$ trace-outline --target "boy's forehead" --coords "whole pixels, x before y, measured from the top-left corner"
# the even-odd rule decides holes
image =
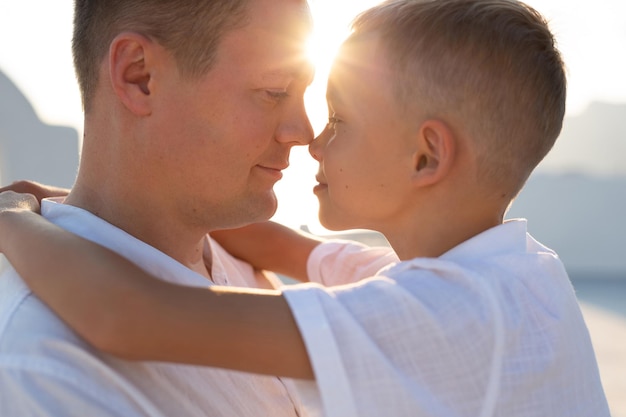
[[[381,48],[381,44],[377,35],[366,35],[365,36],[351,37],[343,43],[338,53],[333,66],[332,71],[339,75],[347,74],[352,75],[359,73],[367,74],[368,73],[379,73],[388,71],[387,62]]]
[[[348,42],[342,46],[329,75],[327,90],[327,99],[330,111],[338,113],[338,117],[344,117],[361,120],[365,123],[373,123],[374,119],[387,123],[394,117],[389,115],[400,113],[395,77],[388,60],[377,38],[370,37],[356,42]],[[394,119],[394,124],[398,121]]]
[[[327,91],[327,97],[336,101],[344,100],[349,91],[356,89],[356,90],[375,89],[383,86],[379,84],[386,82],[390,75],[386,61],[379,51],[377,38],[360,38],[356,40],[351,39],[345,42],[340,49],[330,72],[329,77]]]

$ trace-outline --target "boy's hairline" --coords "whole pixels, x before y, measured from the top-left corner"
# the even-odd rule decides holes
[[[422,65],[413,56],[406,57],[398,56],[393,45],[393,35],[387,36],[391,28],[384,26],[389,24],[389,16],[380,21],[376,14],[370,15],[365,12],[355,18],[352,24],[353,32],[348,40],[352,41],[366,36],[377,35],[381,38],[378,46],[388,59],[386,64],[391,72],[396,74],[392,83],[394,90],[394,99],[409,118],[416,114],[423,114],[424,104],[429,107],[428,111],[430,115],[423,115],[432,118],[441,118],[446,119],[455,115],[467,120],[467,116],[463,117],[467,110],[456,110],[450,94],[436,94],[437,97],[419,97],[419,103],[412,97],[413,93],[438,91],[439,86],[425,85],[428,72],[414,70]],[[506,187],[511,189],[513,194],[517,194],[529,176],[543,157],[536,163],[523,163],[528,167],[516,171],[517,180],[513,181],[514,185]],[[520,5],[540,18],[547,25],[546,19],[529,6],[521,2],[510,2]],[[465,120],[470,130],[480,129],[479,125],[471,127],[477,123]],[[474,140],[478,150],[485,148]],[[407,70],[413,72],[411,76],[407,76]],[[392,1],[388,1],[383,4],[395,3]],[[502,178],[494,180],[502,182]],[[557,55],[561,54],[555,48]],[[443,92],[450,92],[449,88]],[[484,149],[482,153],[489,151]]]

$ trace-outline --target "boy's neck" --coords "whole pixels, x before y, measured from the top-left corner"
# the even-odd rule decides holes
[[[401,226],[394,230],[384,231],[384,234],[398,256],[402,261],[420,257],[439,257],[458,245],[487,230],[503,223],[504,210],[484,204],[475,205],[468,202],[463,205],[449,205],[444,208],[435,207],[431,209],[430,213],[422,209],[418,214],[414,214],[408,221],[401,222]]]

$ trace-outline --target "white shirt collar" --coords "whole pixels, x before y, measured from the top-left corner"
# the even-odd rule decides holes
[[[206,286],[212,283],[203,276],[193,271],[164,253],[89,212],[83,209],[62,203],[63,198],[43,199],[41,209],[42,215],[51,222],[77,235],[106,247],[115,252],[131,260],[149,273],[169,282],[194,286]]]
[[[478,257],[488,257],[504,253],[509,254],[515,252],[526,252],[527,246],[527,221],[524,219],[516,219],[512,220],[508,220],[502,224],[491,228],[463,242],[442,255],[439,259],[449,260],[472,259]]]
[[[526,253],[528,245],[527,223],[525,219],[508,220],[502,224],[489,229],[463,242],[437,258],[416,258],[391,265],[379,271],[376,275],[385,275],[415,268],[438,268],[472,262],[501,254],[510,254],[514,252]],[[541,247],[545,250],[549,249]]]

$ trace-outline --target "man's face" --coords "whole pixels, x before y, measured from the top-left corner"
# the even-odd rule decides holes
[[[269,218],[277,208],[273,186],[282,176],[281,171],[287,167],[291,146],[308,144],[312,140],[313,132],[305,112],[303,96],[313,74],[304,50],[309,30],[309,11],[305,2],[294,0],[250,0],[246,26],[224,34],[218,48],[216,61],[210,72],[199,81],[184,80],[172,75],[165,84],[160,114],[164,116],[156,128],[161,141],[160,165],[168,171],[166,177],[168,195],[176,204],[175,210],[182,220],[195,226],[212,229],[236,226]]]
[[[377,49],[378,44],[375,38],[371,37],[344,44],[332,69],[328,84],[327,97],[329,112],[329,125],[310,146],[310,152],[320,165],[317,179],[319,183],[314,190],[320,202],[320,222],[329,229],[368,228],[384,232],[390,223],[400,220],[406,215],[410,193],[410,174],[414,167],[410,123],[403,118],[393,92],[392,75],[385,64],[385,58]]]

